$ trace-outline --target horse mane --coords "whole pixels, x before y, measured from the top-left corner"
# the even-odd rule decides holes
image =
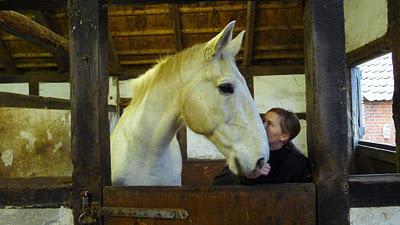
[[[189,58],[193,59],[191,56],[194,54],[198,54],[202,49],[204,43],[202,44],[198,44],[174,54],[163,57],[150,69],[139,77],[133,81],[133,86],[132,84],[133,92],[133,96],[130,103],[127,107],[134,107],[141,103],[141,102],[147,94],[149,90],[153,88],[157,85],[179,74],[180,69],[182,64]]]

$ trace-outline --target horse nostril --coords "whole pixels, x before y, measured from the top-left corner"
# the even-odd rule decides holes
[[[260,169],[264,166],[264,158],[260,158],[257,162],[256,167]]]

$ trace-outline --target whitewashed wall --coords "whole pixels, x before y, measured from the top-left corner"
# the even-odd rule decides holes
[[[382,36],[386,33],[388,24],[387,15],[387,0],[344,0],[345,27],[346,43],[346,52],[349,52],[366,44]]]

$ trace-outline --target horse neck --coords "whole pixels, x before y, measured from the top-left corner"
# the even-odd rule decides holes
[[[150,89],[139,105],[135,107],[134,112],[130,115],[134,121],[134,124],[139,124],[137,129],[131,129],[135,134],[136,140],[140,141],[139,145],[143,146],[143,143],[147,143],[145,148],[154,150],[160,152],[168,147],[172,139],[181,125],[178,119],[180,115],[177,94],[176,94],[179,90],[179,80],[171,78],[166,81],[162,81]]]

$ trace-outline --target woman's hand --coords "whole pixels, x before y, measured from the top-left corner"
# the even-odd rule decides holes
[[[247,176],[247,178],[252,179],[254,179],[262,175],[267,176],[269,174],[271,167],[267,162],[261,169],[257,168],[250,176]]]

